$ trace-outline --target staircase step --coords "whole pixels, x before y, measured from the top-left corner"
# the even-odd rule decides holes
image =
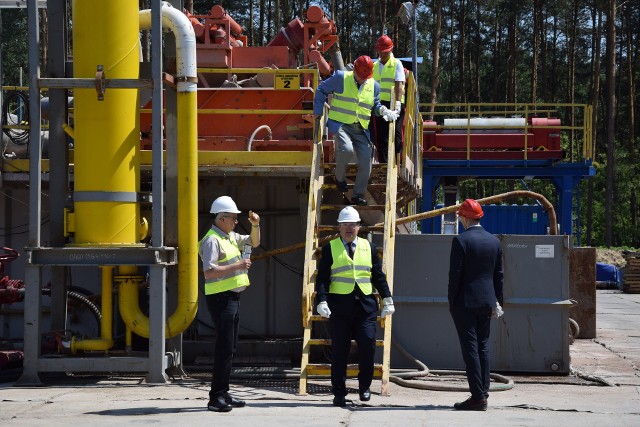
[[[308,364],[306,369],[308,375],[323,375],[328,376],[331,372],[331,364]],[[359,370],[357,364],[347,364],[347,377],[354,377],[358,375]],[[374,378],[378,378],[382,377],[382,364],[374,364]]]
[[[371,231],[378,231],[382,232],[384,230],[384,226],[362,226],[361,225],[360,230],[361,233],[365,233]],[[336,225],[319,225],[318,227],[318,231],[338,231],[338,226]]]
[[[331,345],[332,340],[330,339],[321,339],[317,338],[319,339],[310,339],[309,341],[309,345]],[[379,347],[383,347],[384,345],[384,340],[376,340],[376,346]],[[352,346],[356,345],[355,339],[350,342]]]
[[[363,206],[359,205],[332,204],[324,204],[319,208],[324,211],[325,210],[339,211],[348,206],[353,206],[357,210],[378,210],[383,211],[386,205],[367,205]]]

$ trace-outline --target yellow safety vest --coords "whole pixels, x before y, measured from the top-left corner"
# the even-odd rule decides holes
[[[246,270],[236,270],[222,277],[214,279],[205,279],[205,294],[208,295],[224,292],[236,288],[250,285],[248,275]],[[233,264],[241,259],[241,252],[237,245],[236,241],[221,235],[213,229],[210,229],[204,237],[198,243],[198,251],[200,254],[200,245],[207,237],[212,236],[218,240],[220,247],[225,254],[225,258],[218,261],[218,266],[223,266]]]
[[[374,102],[374,92],[375,82],[373,79],[369,79],[361,85],[361,90],[358,90],[356,82],[353,76],[353,71],[344,72],[343,92],[339,93],[334,92],[330,104],[329,118],[342,123],[351,124],[359,122],[364,129],[368,128]]]
[[[372,265],[371,256],[371,248],[369,242],[365,239],[357,237],[356,248],[353,259],[350,258],[341,239],[339,238],[332,240],[330,244],[333,261],[331,268],[330,284],[329,293],[340,294],[350,294],[354,290],[356,282],[364,295],[369,295],[372,293],[371,274]]]
[[[393,53],[391,53],[389,59],[383,67],[382,72],[380,72],[380,68],[377,63],[374,68],[373,78],[380,83],[380,100],[390,102],[392,93],[395,89],[395,79],[396,67],[403,67],[403,66],[400,60],[394,57]],[[404,93],[400,100],[403,104],[405,101]]]

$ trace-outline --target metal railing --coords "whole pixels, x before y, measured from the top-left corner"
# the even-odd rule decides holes
[[[467,141],[467,160],[470,156],[471,146],[471,136],[474,130],[481,129],[516,129],[524,132],[524,155],[526,161],[528,146],[528,134],[535,129],[554,129],[567,132],[561,136],[561,144],[566,153],[566,161],[592,161],[595,150],[592,128],[592,106],[588,104],[556,103],[441,103],[431,104],[422,102],[419,106],[424,115],[437,123],[435,127],[436,133],[446,129],[466,129]],[[471,118],[525,118],[523,126],[513,126],[475,125],[471,123]],[[562,125],[536,126],[529,124],[529,119],[533,117],[556,118],[561,120]],[[446,126],[442,122],[445,117],[466,119],[466,125]]]

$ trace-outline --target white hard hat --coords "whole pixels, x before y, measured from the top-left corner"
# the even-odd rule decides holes
[[[237,208],[236,204],[231,197],[227,196],[221,196],[214,200],[211,206],[210,213],[218,214],[222,212],[235,213],[240,213],[241,211]]]
[[[338,221],[339,223],[346,222],[360,222],[361,220],[359,214],[357,210],[351,206],[347,206],[340,211],[337,222]]]

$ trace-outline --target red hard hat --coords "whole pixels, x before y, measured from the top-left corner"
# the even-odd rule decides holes
[[[388,35],[382,35],[377,41],[377,48],[378,52],[382,52],[383,53],[391,51],[393,48],[393,42],[390,37],[386,36]]]
[[[368,56],[364,55],[357,58],[354,62],[354,71],[360,78],[365,80],[371,78],[373,74],[373,60]]]
[[[472,199],[466,199],[460,206],[458,213],[459,216],[461,216],[472,219],[480,219],[484,214],[480,204],[476,201]]]

